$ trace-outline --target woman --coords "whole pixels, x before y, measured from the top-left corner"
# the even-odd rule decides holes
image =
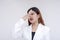
[[[50,31],[49,27],[45,26],[42,16],[40,11],[37,7],[33,7],[31,8],[27,11],[27,15],[23,16],[25,17],[20,18],[20,20],[15,24],[15,28],[14,33],[15,40],[49,40],[49,31]],[[28,24],[27,22],[28,19]]]

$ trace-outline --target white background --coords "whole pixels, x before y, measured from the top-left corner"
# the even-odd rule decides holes
[[[0,0],[0,40],[13,40],[12,35],[12,29],[13,29],[15,24],[20,18],[21,17],[25,15],[26,14],[28,13],[26,13],[27,11],[30,7],[34,7],[34,6],[39,8],[41,12],[47,26],[50,27],[51,32],[51,36],[50,34],[51,38],[49,39],[54,40],[60,40],[60,17],[59,19],[60,15],[60,0]]]

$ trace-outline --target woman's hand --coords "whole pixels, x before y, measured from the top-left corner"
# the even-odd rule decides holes
[[[29,14],[26,15],[22,17],[24,20],[25,20],[29,18]]]

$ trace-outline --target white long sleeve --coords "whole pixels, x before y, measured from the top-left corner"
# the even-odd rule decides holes
[[[23,40],[23,26],[26,26],[26,21],[24,19],[20,18],[20,19],[15,25],[14,31],[13,34],[14,40]]]

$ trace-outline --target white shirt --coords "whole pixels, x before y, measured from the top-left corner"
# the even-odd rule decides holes
[[[13,33],[14,40],[32,40],[32,29],[30,24],[30,26],[26,25],[29,24],[24,20],[21,18],[15,25],[15,27]],[[44,26],[41,24],[39,24],[34,36],[33,40],[50,40],[49,36],[50,28],[46,26]]]

